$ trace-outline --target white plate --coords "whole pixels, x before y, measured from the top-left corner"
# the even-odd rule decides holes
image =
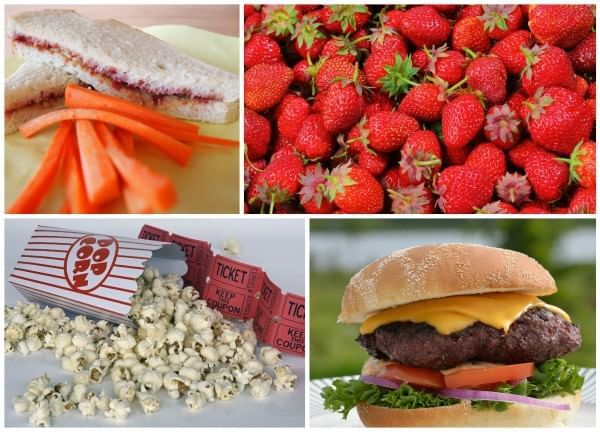
[[[328,411],[323,408],[323,400],[320,395],[322,389],[327,386],[331,385],[334,380],[340,378],[345,380],[358,378],[358,376],[347,376],[343,377],[337,377],[310,381],[310,427],[363,427],[354,408],[348,416],[347,420],[343,420],[341,414]],[[585,380],[582,390],[582,403],[576,416],[569,424],[570,427],[591,427],[595,426],[595,412],[596,370],[592,369],[582,368],[580,373],[584,376]]]

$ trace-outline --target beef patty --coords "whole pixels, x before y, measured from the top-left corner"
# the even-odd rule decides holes
[[[579,328],[545,308],[533,308],[527,311],[512,324],[507,333],[479,322],[457,332],[447,335],[441,335],[431,326],[425,323],[395,322],[378,327],[373,333],[361,335],[356,339],[373,357],[397,362],[418,367],[441,369],[451,368],[468,361],[483,361],[496,363],[511,364],[527,362],[540,362],[566,354],[577,349],[582,344]]]

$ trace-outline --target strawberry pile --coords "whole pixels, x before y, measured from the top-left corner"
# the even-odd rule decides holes
[[[245,212],[296,213],[595,213],[595,66],[596,62],[595,13],[592,5],[427,5],[400,7],[364,5],[245,5],[244,89]]]

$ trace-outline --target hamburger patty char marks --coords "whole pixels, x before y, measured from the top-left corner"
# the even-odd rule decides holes
[[[357,341],[375,358],[391,360],[408,365],[438,369],[447,369],[469,361],[483,361],[495,363],[511,364],[527,362],[537,363],[566,354],[575,350],[581,345],[581,336],[578,326],[566,321],[560,316],[544,308],[531,308],[514,322],[506,333],[479,322],[463,330],[447,335],[441,335],[431,326],[424,323],[396,322],[381,326],[372,333],[358,336]]]

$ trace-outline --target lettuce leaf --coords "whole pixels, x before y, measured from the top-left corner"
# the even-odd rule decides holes
[[[353,408],[360,403],[365,403],[384,407],[404,409],[427,408],[454,405],[460,401],[456,399],[443,397],[431,392],[415,389],[406,383],[394,390],[386,389],[357,380],[344,381],[337,378],[331,386],[325,387],[320,394],[324,400],[324,407],[329,410],[341,413],[345,419]],[[584,379],[579,374],[579,367],[568,364],[564,359],[552,359],[537,365],[533,376],[527,380],[514,385],[504,383],[499,385],[495,391],[539,398],[565,393],[573,394],[582,387]],[[505,402],[483,401],[472,401],[472,405],[478,409],[494,409],[498,411],[505,411],[510,405]]]

